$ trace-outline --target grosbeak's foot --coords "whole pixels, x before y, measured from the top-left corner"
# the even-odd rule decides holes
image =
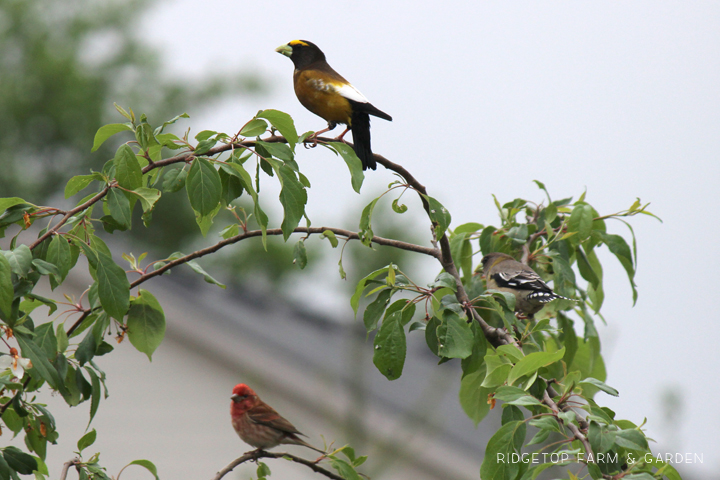
[[[335,140],[339,142],[343,142],[343,139],[347,132],[351,130],[350,128],[346,128]]]

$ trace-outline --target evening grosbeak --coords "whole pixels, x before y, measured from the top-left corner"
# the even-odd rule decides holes
[[[376,163],[371,148],[369,114],[392,122],[392,117],[373,106],[361,93],[327,63],[324,53],[313,43],[302,40],[294,40],[275,49],[276,51],[290,58],[294,65],[294,89],[297,97],[302,105],[328,122],[328,128],[317,132],[314,136],[334,129],[337,124],[344,124],[348,127],[337,139],[341,141],[348,130],[352,130],[354,149],[363,166],[363,170],[376,168]]]
[[[510,255],[498,252],[494,252],[483,257],[481,261],[486,282],[487,289],[493,289],[514,294],[516,298],[515,311],[530,318],[541,309],[545,304],[557,299],[576,301],[556,294],[552,290],[532,268],[516,260]]]
[[[281,444],[301,445],[324,454],[324,452],[310,445],[297,436],[304,435],[300,432],[287,420],[281,416],[272,408],[261,400],[251,388],[244,384],[238,384],[233,388],[232,400],[230,409],[233,428],[244,442],[260,450],[266,450]]]

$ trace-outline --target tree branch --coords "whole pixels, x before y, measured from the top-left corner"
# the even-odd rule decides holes
[[[66,480],[67,475],[68,471],[71,466],[80,464],[81,463],[81,459],[77,457],[76,457],[64,463],[61,473],[60,478],[60,480]]]
[[[334,480],[344,480],[342,477],[323,468],[318,466],[316,462],[307,460],[287,453],[273,453],[262,450],[257,450],[247,453],[232,462],[217,473],[213,480],[219,480],[239,465],[248,461],[256,461],[261,458],[285,458],[308,467],[314,471]]]
[[[57,232],[72,216],[88,208],[106,196],[111,186],[106,185],[105,188],[96,195],[86,202],[74,208],[66,213],[63,217],[54,227],[50,228],[33,243],[29,247],[31,250],[35,248],[46,239]]]
[[[580,441],[585,449],[587,458],[594,458],[593,452],[588,440],[578,427],[572,423],[566,423],[567,428],[570,430],[574,437]],[[547,388],[543,393],[543,403],[550,407],[556,418],[560,411],[560,409],[557,404],[553,401],[548,392]]]
[[[209,247],[198,250],[168,263],[157,269],[141,276],[129,285],[132,289],[152,278],[158,276],[179,265],[215,252],[224,247],[249,238],[262,236],[262,230],[253,230],[229,238]],[[372,242],[379,245],[388,246],[431,256],[439,259],[441,255],[437,249],[413,244],[397,240],[374,236]],[[343,229],[332,227],[296,227],[293,233],[320,234],[328,230],[349,240],[360,240],[358,233]],[[89,308],[82,311],[82,314],[67,331],[67,335],[71,335],[90,314],[92,310]],[[278,236],[283,234],[282,229],[266,229],[266,235]]]

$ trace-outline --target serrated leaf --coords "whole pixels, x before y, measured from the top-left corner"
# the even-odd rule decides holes
[[[160,344],[164,337],[166,326],[165,316],[161,306],[154,296],[146,290],[140,289],[139,292],[140,296],[133,300],[128,313],[127,324],[127,330],[128,338],[132,344],[137,350],[146,354],[151,361],[152,354]]]
[[[516,380],[525,375],[531,374],[543,367],[551,364],[563,358],[565,351],[564,347],[555,352],[535,352],[527,355],[519,360],[512,369],[508,376],[507,382],[511,386]]]
[[[355,192],[359,193],[364,180],[364,173],[362,167],[362,163],[352,148],[345,144],[340,142],[330,142],[327,144],[340,155],[346,163],[349,169],[351,176],[351,184]]]
[[[371,245],[374,234],[371,226],[371,222],[373,211],[379,199],[379,196],[369,203],[362,211],[359,226],[359,233],[360,239],[363,244],[367,246]]]
[[[362,293],[366,286],[368,281],[373,279],[379,275],[388,271],[388,265],[372,272],[360,280],[357,285],[354,293],[351,298],[351,305],[356,316],[359,305],[360,300]]]
[[[95,428],[85,434],[78,440],[77,445],[78,451],[81,452],[86,448],[90,446],[95,442],[97,435]]]
[[[272,109],[267,109],[260,112],[256,115],[256,118],[263,118],[269,121],[273,126],[276,129],[284,136],[290,146],[290,148],[294,150],[295,146],[298,141],[298,135],[292,117],[287,113]]]
[[[428,203],[429,210],[428,214],[433,224],[436,237],[440,239],[444,234],[451,222],[451,215],[442,204],[432,197],[426,195],[422,195]]]
[[[365,310],[363,316],[363,321],[367,333],[369,333],[377,328],[377,325],[387,306],[393,293],[393,289],[387,288],[379,293],[375,300],[368,305]]]
[[[600,390],[613,396],[619,396],[619,392],[614,388],[609,386],[603,382],[597,379],[590,377],[580,381],[579,384],[587,384],[592,385]]]
[[[294,258],[293,263],[297,265],[300,269],[304,269],[307,264],[307,251],[304,242],[301,238],[295,245],[293,250],[293,254]]]
[[[131,190],[133,190],[142,186],[142,170],[134,152],[129,146],[125,144],[119,147],[113,160],[113,164],[115,168],[115,174],[117,182],[122,187]]]
[[[135,460],[129,463],[128,465],[136,465],[141,466],[147,469],[154,476],[156,480],[160,480],[159,479],[156,466],[150,461],[148,460],[144,460],[140,459],[142,460]]]
[[[31,360],[34,369],[48,384],[52,388],[56,390],[60,390],[62,383],[57,371],[49,361],[47,356],[41,348],[31,340],[22,335],[17,334],[16,328],[16,338],[21,349],[23,357]]]
[[[14,299],[14,290],[12,280],[12,271],[10,263],[4,255],[0,254],[0,317],[6,319],[10,317],[12,312],[12,306]]]
[[[108,191],[107,197],[107,205],[111,216],[119,225],[125,228],[131,228],[132,217],[130,207],[130,203],[126,195],[119,188],[113,188]]]
[[[29,475],[33,473],[33,471],[37,470],[38,466],[36,459],[30,455],[13,446],[8,446],[3,449],[3,456],[5,461],[10,468],[23,475]]]
[[[97,412],[99,405],[101,396],[101,392],[100,381],[97,375],[93,370],[86,366],[85,369],[89,375],[91,380],[91,406],[89,414],[89,420],[87,428],[88,428]]]
[[[282,165],[277,171],[282,187],[280,194],[280,201],[283,206],[284,216],[281,227],[284,240],[287,240],[299,223],[305,213],[305,206],[307,202],[307,193],[305,189],[295,176],[295,173],[286,165]]]
[[[64,198],[69,198],[73,196],[79,192],[84,189],[93,181],[98,179],[96,174],[89,175],[85,175],[75,176],[70,179],[67,183],[64,192]]]
[[[453,312],[444,312],[442,323],[437,327],[438,347],[438,355],[447,358],[466,358],[472,354],[474,339],[470,325],[463,319]]]
[[[28,246],[23,244],[10,251],[0,251],[0,254],[4,255],[9,263],[12,272],[22,277],[26,277],[30,271],[32,264],[32,260],[33,258],[32,253]]]
[[[222,191],[221,180],[218,172],[209,161],[203,158],[195,158],[190,168],[186,181],[186,188],[192,208],[202,216],[210,214],[217,206],[220,203]]]
[[[578,232],[578,237],[575,237],[580,241],[582,241],[589,237],[592,231],[593,218],[594,218],[592,207],[585,203],[576,203],[571,214],[567,224],[568,232]]]
[[[130,285],[124,270],[115,263],[112,258],[103,251],[97,252],[97,261],[96,274],[98,286],[98,295],[102,308],[112,317],[121,322],[129,307],[129,295]]]
[[[519,462],[503,461],[503,459],[509,459],[513,453],[518,453],[524,440],[525,426],[524,422],[520,421],[512,421],[505,424],[493,434],[487,445],[485,452],[485,456],[480,471],[480,477],[484,480],[506,480],[516,478],[519,468]]]
[[[127,124],[110,124],[102,126],[98,130],[94,138],[93,145],[91,152],[95,152],[107,139],[116,134],[125,131],[132,131],[132,127]]]
[[[391,315],[386,317],[381,326],[374,340],[374,348],[373,363],[384,376],[389,380],[395,380],[401,376],[406,356],[406,343],[405,332],[401,322],[402,313],[398,311]]]
[[[175,168],[166,170],[163,179],[163,183],[162,188],[164,192],[169,193],[177,192],[178,191],[185,187],[185,184],[188,172],[184,167],[182,168]]]
[[[488,396],[493,390],[489,388],[482,387],[481,385],[484,381],[485,373],[484,369],[480,369],[462,377],[459,393],[459,401],[464,411],[474,423],[476,427],[488,413],[490,409],[488,402]]]
[[[240,135],[247,137],[256,137],[263,134],[267,129],[268,125],[265,121],[256,118],[251,120],[244,126],[240,132]]]

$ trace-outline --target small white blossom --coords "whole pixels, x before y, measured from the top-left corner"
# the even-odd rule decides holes
[[[25,369],[33,368],[30,360],[25,358],[20,357],[17,353],[16,354],[4,355],[0,357],[0,371],[10,369],[13,375],[19,379],[23,378]]]

